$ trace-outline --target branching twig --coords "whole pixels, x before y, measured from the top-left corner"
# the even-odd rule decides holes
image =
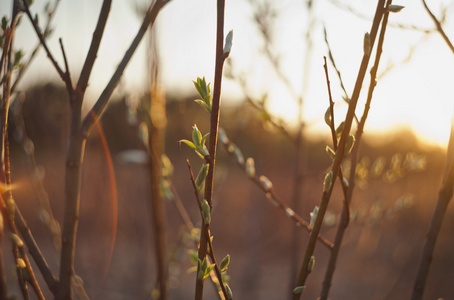
[[[312,230],[298,277],[295,287],[299,287],[298,292],[293,294],[293,300],[297,300],[301,297],[302,287],[305,285],[306,279],[310,272],[309,264],[314,252],[317,238],[320,231],[324,216],[326,212],[333,189],[335,181],[339,171],[344,155],[344,150],[354,117],[357,104],[363,81],[366,73],[371,53],[365,52],[361,64],[354,90],[350,101],[346,118],[345,117],[344,129],[342,134],[331,170],[332,174],[332,181],[329,188],[324,191],[322,195],[322,198],[314,226]],[[385,9],[384,6],[385,0],[379,0],[370,33],[369,43],[372,50],[380,22]]]
[[[423,299],[423,295],[431,263],[433,258],[433,254],[437,238],[449,203],[453,195],[454,177],[454,124],[451,124],[451,133],[449,141],[449,145],[447,151],[447,156],[445,168],[445,173],[442,186],[439,192],[437,203],[426,237],[420,262],[412,294],[412,300],[419,300]]]
[[[217,0],[217,16],[216,39],[216,56],[215,67],[214,86],[212,106],[210,117],[209,156],[208,159],[209,167],[205,182],[205,191],[204,196],[209,205],[210,211],[212,208],[212,197],[214,178],[214,173],[216,158],[216,153],[218,133],[220,108],[222,77],[224,63],[229,53],[224,53],[224,22],[225,0]],[[208,226],[202,221],[198,257],[201,261],[206,257],[207,251],[205,246],[209,242],[210,236],[206,234],[208,231]],[[195,299],[198,300],[203,298],[203,285],[204,281],[197,276],[195,292]],[[198,275],[200,265],[198,265],[197,273]]]
[[[388,21],[389,12],[387,10],[384,14],[379,37],[374,65],[371,70],[371,79],[369,87],[367,99],[363,114],[359,123],[355,136],[356,141],[351,152],[351,164],[349,182],[347,191],[345,196],[344,204],[342,209],[340,222],[338,226],[335,238],[334,247],[331,252],[323,283],[320,299],[324,300],[328,299],[328,295],[336,265],[338,255],[345,231],[349,223],[349,213],[350,209],[349,208],[355,185],[355,179],[357,160],[360,143],[367,118],[374,89],[375,90],[377,73],[383,47],[384,39]],[[388,0],[387,6],[391,4],[391,0]]]
[[[310,232],[311,228],[310,223],[305,220],[292,209],[285,204],[275,192],[272,188],[270,189],[264,186],[257,175],[252,176],[248,174],[248,178],[253,182],[265,193],[267,197],[276,207],[280,209],[291,219],[296,222],[296,225],[305,229]],[[232,157],[238,166],[246,173],[246,167],[244,161],[239,160],[234,154],[235,150],[233,145],[226,136],[222,141],[223,145],[227,151]],[[330,249],[334,246],[327,238],[322,235],[318,235],[318,238],[323,245]]]
[[[228,296],[227,291],[225,287],[219,267],[216,261],[211,239],[210,236],[210,231],[208,223],[205,227],[204,225],[205,232],[201,232],[201,235],[207,235],[207,243],[209,250],[208,254],[211,260],[214,265],[214,269],[222,292],[225,299],[229,299]],[[204,223],[202,211],[202,202],[199,195],[194,178],[193,171],[188,159],[186,159],[190,175],[191,182],[192,184],[199,210],[202,219],[202,223]],[[201,244],[199,244],[199,248],[205,247]],[[196,271],[199,272],[199,270]],[[198,272],[197,275],[198,278]]]
[[[430,16],[433,21],[434,22],[438,32],[439,32],[450,49],[454,54],[454,46],[447,35],[446,34],[442,27],[441,23],[440,22],[437,18],[432,12],[427,5],[425,0],[422,0],[422,2],[427,12]]]

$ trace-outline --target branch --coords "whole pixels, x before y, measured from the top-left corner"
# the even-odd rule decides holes
[[[352,152],[350,174],[348,188],[346,197],[341,214],[341,218],[337,230],[334,243],[334,247],[330,253],[330,257],[323,282],[320,298],[321,300],[325,300],[328,298],[329,290],[331,286],[332,279],[335,269],[338,256],[345,231],[349,223],[350,216],[349,215],[349,205],[350,205],[355,185],[355,178],[358,152],[363,131],[370,107],[372,97],[376,84],[376,80],[378,68],[382,52],[385,34],[388,22],[389,11],[386,11],[383,18],[374,64],[370,72],[371,76],[367,99],[363,114],[359,123],[355,136],[356,141],[353,147]],[[392,0],[388,0],[387,6],[391,4]]]
[[[453,195],[454,175],[454,124],[451,124],[451,132],[448,149],[447,150],[447,156],[443,184],[439,192],[436,208],[435,208],[425,241],[423,251],[413,289],[412,300],[419,300],[423,299],[423,295],[430,267],[433,258],[433,254],[437,238],[439,234],[442,223],[450,201]]]
[[[311,231],[310,223],[305,220],[292,209],[285,204],[275,192],[273,188],[268,188],[264,186],[257,175],[251,176],[251,174],[247,174],[249,179],[253,182],[265,193],[267,197],[273,205],[280,209],[291,219],[296,222],[296,226],[301,227],[305,229],[309,232]],[[246,173],[246,166],[243,159],[238,159],[235,153],[235,147],[226,136],[222,141],[223,145],[227,151],[235,161],[238,166]],[[327,238],[322,235],[319,235],[318,238],[320,242],[330,250],[333,246],[333,245]]]
[[[53,56],[48,47],[44,36],[40,29],[34,20],[31,14],[27,0],[22,0],[22,4],[24,5],[26,15],[27,15],[39,39],[41,44],[45,50],[48,57],[61,78],[65,83],[68,86],[72,86],[72,84],[69,77],[65,74],[56,61]]]
[[[362,61],[351,100],[349,102],[349,106],[342,135],[339,142],[338,149],[336,153],[332,168],[331,170],[333,174],[332,182],[330,188],[323,192],[319,210],[312,230],[298,277],[296,284],[296,287],[301,287],[305,285],[306,279],[310,272],[308,266],[315,249],[316,241],[320,231],[324,216],[326,212],[336,179],[338,172],[339,172],[344,155],[344,149],[352,124],[354,118],[355,112],[362,85],[367,69],[370,57],[369,53],[364,52]],[[381,21],[384,10],[384,0],[379,0],[378,3],[374,19],[370,33],[370,48],[373,47],[378,28]],[[300,298],[302,290],[299,291],[301,292],[293,294],[293,300],[298,300]]]
[[[107,20],[110,10],[112,0],[104,0],[103,3],[98,20],[97,25],[94,32],[91,44],[80,75],[76,88],[80,93],[84,94],[86,89],[91,72],[96,58]]]
[[[214,173],[216,158],[216,153],[218,133],[221,96],[222,77],[224,62],[226,58],[224,51],[224,22],[225,0],[217,0],[217,17],[216,40],[216,54],[215,67],[214,86],[212,106],[210,117],[209,155],[209,164],[208,173],[205,182],[205,191],[204,196],[209,205],[210,211],[212,208],[212,196],[214,180]],[[207,251],[207,247],[204,246],[210,241],[210,236],[207,234],[209,229],[205,222],[202,222],[198,257],[201,261],[206,257]],[[195,299],[198,300],[203,298],[203,289],[204,281],[197,276],[195,291]],[[197,274],[198,274],[200,265],[198,265]]]
[[[209,255],[213,264],[214,264],[214,269],[222,292],[225,299],[229,299],[225,285],[223,281],[222,275],[220,271],[217,263],[215,257],[211,239],[210,236],[210,232],[209,225],[205,225],[205,231],[200,234],[207,236],[207,242],[209,250]],[[204,221],[202,210],[202,204],[196,185],[194,178],[193,171],[188,159],[186,159],[187,164],[189,169],[190,177],[193,188],[201,217],[203,225]],[[197,278],[198,274],[199,270],[197,270]],[[200,244],[199,247],[200,249],[202,244]]]
[[[452,52],[454,53],[454,47],[449,38],[444,31],[441,24],[436,17],[429,8],[426,3],[425,0],[422,0],[422,2],[427,12],[430,16],[435,24],[436,27],[438,31],[441,35]]]
[[[82,134],[86,137],[89,135],[95,123],[102,113],[121,78],[126,67],[148,28],[150,26],[154,23],[161,8],[171,0],[157,0],[152,7],[150,7],[137,34],[124,56],[108,84],[89,113],[87,114],[82,123]],[[82,78],[78,84],[78,87],[83,87]]]

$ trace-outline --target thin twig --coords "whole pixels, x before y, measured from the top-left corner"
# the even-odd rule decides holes
[[[65,71],[66,75],[69,79],[71,81],[70,71],[69,70],[68,63],[66,55],[63,44],[62,38],[59,38],[59,42],[60,44],[63,57],[65,66]]]
[[[434,23],[437,29],[437,30],[441,35],[452,52],[454,53],[454,46],[447,35],[446,34],[442,27],[441,23],[440,22],[437,18],[432,12],[427,5],[425,0],[422,0],[422,2],[427,12],[430,16]]]
[[[349,102],[348,112],[344,122],[344,128],[338,147],[332,167],[333,176],[330,188],[323,192],[319,209],[314,223],[314,227],[311,232],[304,257],[296,283],[296,287],[304,286],[307,278],[311,270],[308,267],[316,245],[316,241],[320,231],[324,216],[326,212],[328,205],[339,170],[344,157],[344,149],[352,124],[363,81],[366,73],[370,57],[369,53],[364,52],[362,61],[351,100]],[[378,2],[374,19],[370,33],[370,47],[372,48],[374,44],[379,25],[381,21],[384,10],[384,0],[379,0]],[[300,299],[302,289],[301,292],[293,294],[293,300],[297,300]]]
[[[253,182],[266,194],[268,199],[272,199],[272,203],[278,208],[282,210],[286,215],[296,223],[296,226],[301,227],[305,229],[309,232],[311,231],[310,223],[305,220],[292,209],[285,204],[275,192],[274,189],[267,189],[261,182],[257,174],[252,177],[248,174],[248,178]],[[223,140],[223,145],[232,158],[240,168],[245,172],[246,167],[244,162],[238,160],[233,153],[233,146],[231,142],[227,139]],[[333,248],[333,244],[324,236],[319,234],[318,238],[320,242],[329,249]]]
[[[225,0],[217,0],[217,10],[216,45],[216,55],[215,66],[214,87],[212,104],[212,108],[210,116],[210,120],[209,153],[209,167],[205,182],[205,191],[204,196],[209,205],[210,211],[212,208],[212,196],[214,180],[214,173],[216,158],[216,154],[218,134],[219,121],[221,97],[221,91],[223,68],[226,57],[224,51],[224,22]],[[210,238],[208,234],[208,226],[202,221],[198,257],[201,261],[206,257],[207,251],[205,245],[209,242]],[[197,276],[195,291],[195,300],[201,300],[203,297],[203,289],[204,281]],[[197,274],[198,274],[200,265],[198,265]]]
[[[120,80],[126,67],[148,28],[154,23],[159,12],[170,0],[157,0],[154,4],[148,11],[137,34],[134,39],[117,68],[106,87],[91,110],[91,112],[87,114],[81,125],[82,132],[84,136],[88,136],[97,120],[103,111]],[[84,90],[89,79],[83,70],[81,76],[77,85],[79,89]]]
[[[378,68],[382,52],[385,34],[388,22],[389,13],[387,10],[384,14],[379,37],[377,45],[377,49],[374,64],[370,73],[371,77],[366,104],[360,121],[355,136],[356,141],[351,152],[351,164],[349,182],[345,201],[342,209],[340,221],[337,230],[334,243],[334,247],[330,253],[330,257],[324,278],[320,298],[322,300],[328,299],[328,296],[331,285],[332,279],[335,269],[338,255],[345,231],[349,223],[349,209],[355,185],[355,179],[357,160],[361,138],[370,108],[373,92],[375,88]],[[388,0],[386,6],[391,5],[392,0]]]
[[[429,271],[433,258],[433,254],[436,242],[438,236],[450,201],[453,195],[454,177],[454,124],[451,124],[451,132],[447,152],[447,156],[445,168],[445,173],[442,186],[439,193],[437,202],[425,240],[423,250],[414,285],[411,300],[422,300]]]
[[[35,47],[31,53],[29,58],[27,62],[22,65],[16,77],[11,89],[11,94],[15,91],[17,86],[28,68],[41,47],[41,43],[39,41],[38,43]],[[49,36],[51,31],[51,23],[55,14],[57,8],[61,0],[55,0],[54,5],[48,14],[47,22],[45,27],[43,36],[46,40]]]
[[[210,234],[209,224],[206,224],[205,228],[205,232],[201,232],[201,235],[207,235],[207,243],[209,250],[208,254],[211,260],[214,265],[214,269],[222,292],[224,297],[224,299],[228,299],[228,295],[222,277],[220,270],[216,261],[211,239]],[[193,171],[188,159],[186,160],[189,170],[190,177],[197,203],[199,207],[199,211],[201,215],[202,223],[204,223],[202,211],[202,206],[201,201],[196,185],[194,178]],[[199,244],[199,250],[202,246],[202,244]],[[199,270],[196,271],[199,272]],[[197,275],[198,278],[198,272]]]
[[[41,44],[45,50],[48,57],[61,78],[67,85],[70,83],[68,78],[62,70],[54,58],[48,47],[44,36],[40,29],[33,18],[33,17],[30,11],[28,1],[26,0],[22,0],[22,4],[24,5],[26,15],[27,15],[39,39]]]

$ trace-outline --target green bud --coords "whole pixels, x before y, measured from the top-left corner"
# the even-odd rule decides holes
[[[310,213],[310,222],[311,230],[314,226],[315,222],[318,212],[319,208],[318,206],[315,206],[313,212]]]
[[[259,178],[259,179],[262,185],[266,191],[270,191],[273,187],[273,184],[272,183],[266,176],[262,175]]]
[[[207,164],[203,164],[199,172],[195,182],[196,188],[200,191],[205,181],[206,177],[208,173],[209,165]]]
[[[294,287],[293,294],[301,294],[302,292],[305,288],[305,286],[297,286],[295,289]]]
[[[370,34],[366,32],[364,36],[363,47],[364,53],[365,54],[363,55],[370,56],[371,51],[371,47]]]
[[[403,8],[405,8],[404,6],[396,5],[389,5],[387,8],[388,11],[394,13],[400,12]]]
[[[219,128],[218,132],[218,136],[221,142],[225,145],[229,144],[230,142],[226,134],[224,129],[223,128]]]
[[[313,269],[315,264],[315,258],[316,257],[312,256],[311,257],[308,264],[308,270],[309,274]]]
[[[202,216],[205,224],[208,225],[210,224],[211,220],[211,211],[208,202],[205,200],[204,199],[202,206]]]
[[[348,155],[352,149],[355,141],[355,137],[354,136],[350,134],[347,138],[347,139],[344,150],[344,156]]]
[[[248,159],[247,157],[245,168],[246,173],[250,178],[254,178],[255,176],[255,166],[254,159],[250,157]]]
[[[338,138],[339,137],[341,136],[345,126],[345,122],[344,121],[340,123],[336,130],[336,134]]]
[[[332,121],[331,111],[330,107],[328,107],[325,113],[324,117],[325,123],[329,126],[331,126],[331,119]]]
[[[225,284],[225,288],[227,292],[227,296],[229,298],[226,300],[229,300],[233,299],[233,294],[231,289],[229,285],[227,284]]]
[[[220,272],[225,272],[227,269],[229,265],[230,261],[230,256],[228,253],[223,259],[221,262],[220,267]]]
[[[24,245],[23,241],[21,239],[17,234],[11,233],[10,232],[10,237],[13,243],[16,247],[23,247]]]
[[[201,145],[202,135],[198,128],[196,124],[194,124],[192,134],[192,139],[195,146],[198,147]]]
[[[328,192],[331,188],[333,179],[333,174],[332,169],[325,177],[324,181],[323,190],[324,192]]]
[[[139,126],[138,131],[139,137],[140,139],[147,149],[148,149],[149,145],[149,137],[148,126],[144,123],[146,122],[141,122]]]
[[[225,55],[229,55],[231,51],[233,39],[233,30],[230,30],[226,37],[225,44],[223,51]]]

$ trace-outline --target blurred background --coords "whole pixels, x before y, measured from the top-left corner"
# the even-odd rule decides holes
[[[192,80],[204,76],[212,83],[214,74],[215,1],[197,0],[173,0],[163,9],[153,30],[135,55],[101,120],[102,129],[91,134],[86,147],[82,189],[81,214],[76,252],[76,271],[91,299],[151,299],[156,283],[156,267],[149,209],[150,188],[136,119],[150,100],[150,82],[158,83],[166,101],[165,153],[173,164],[174,196],[180,198],[195,226],[201,223],[185,160],[189,158],[196,173],[202,163],[193,152],[177,144],[180,139],[190,139],[193,123],[205,134],[208,130],[208,114],[193,102],[197,97]],[[345,235],[330,295],[332,299],[401,299],[410,297],[425,235],[442,181],[444,159],[453,110],[452,62],[454,57],[439,35],[421,3],[397,3],[406,6],[400,13],[391,15],[379,71],[379,78],[360,151],[356,188],[352,202],[352,221]],[[231,141],[240,148],[244,156],[254,158],[258,174],[266,175],[272,182],[276,192],[287,205],[292,205],[296,152],[294,140],[298,132],[300,102],[304,142],[302,196],[297,212],[306,219],[320,200],[323,179],[332,162],[325,152],[326,145],[331,145],[328,128],[322,119],[329,104],[322,60],[328,53],[324,30],[348,95],[352,92],[363,51],[363,36],[370,28],[376,4],[362,1],[233,1],[227,1],[225,30],[234,30],[233,49],[224,71],[221,123]],[[15,199],[53,271],[58,274],[59,224],[62,220],[65,156],[68,134],[69,105],[66,90],[41,50],[22,79],[11,110],[10,122],[12,177],[18,187],[14,192]],[[236,299],[286,299],[296,276],[293,272],[294,222],[268,202],[263,192],[254,185],[220,144],[216,169],[212,231],[217,258],[231,254],[230,285]],[[140,17],[149,4],[145,1],[114,1],[86,99],[87,109],[94,103],[108,81],[140,25]],[[48,42],[55,56],[59,57],[58,37],[63,38],[74,79],[79,72],[88,48],[102,1],[62,1],[55,13],[54,31]],[[186,271],[193,266],[187,252],[195,246],[173,200],[167,203],[171,299],[193,299],[195,274]],[[454,209],[450,206],[437,245],[426,291],[426,299],[454,299],[454,289],[449,278],[454,278],[453,233]],[[318,296],[328,257],[327,249],[318,244],[315,255],[317,265],[308,280],[305,296],[313,300]],[[333,241],[342,205],[342,192],[336,187],[322,231],[325,236]],[[28,55],[38,42],[25,18],[17,31],[15,47]],[[337,124],[344,118],[347,106],[334,68],[329,64]],[[100,136],[105,136],[113,159],[118,199],[118,215],[116,233],[109,167]],[[447,33],[453,32],[452,1],[434,1],[429,4],[440,18]],[[300,255],[296,259],[300,265],[309,233],[298,227],[296,234]],[[5,258],[8,284],[16,286],[14,260]],[[40,14],[43,23],[45,1],[35,1],[31,9]],[[3,16],[11,11],[11,1],[1,1],[0,6]],[[214,289],[206,283],[206,299],[215,299]],[[361,116],[365,100],[363,95],[356,113]],[[9,256],[10,246],[5,242],[3,252]]]

